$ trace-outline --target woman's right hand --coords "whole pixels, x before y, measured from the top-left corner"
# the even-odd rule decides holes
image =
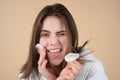
[[[49,80],[56,80],[56,76],[53,74],[51,74],[53,73],[49,71],[52,70],[48,67],[47,66],[48,60],[46,58],[46,50],[47,49],[43,48],[40,53],[40,55],[38,63],[38,69],[41,74],[46,78]]]
[[[74,61],[70,61],[72,62],[68,62],[66,66],[61,72],[58,78],[56,79],[59,80],[74,80],[75,78],[82,68],[83,67],[82,64],[78,63],[80,62]]]

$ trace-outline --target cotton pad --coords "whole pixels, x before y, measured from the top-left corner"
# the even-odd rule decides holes
[[[79,58],[79,54],[75,53],[68,53],[65,57],[65,61],[68,62],[73,61]]]
[[[37,45],[35,46],[39,54],[40,54],[41,49],[43,48],[41,44],[37,43],[39,44],[35,44]]]

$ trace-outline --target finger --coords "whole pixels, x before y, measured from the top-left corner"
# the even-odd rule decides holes
[[[76,76],[73,72],[72,70],[69,71],[69,75],[68,79],[74,80],[74,79]]]
[[[75,61],[73,61],[69,63],[73,73],[76,74],[79,72],[80,72],[81,68],[82,70],[82,66],[79,62]]]
[[[48,62],[47,59],[42,63],[41,68],[46,68],[47,62]]]
[[[46,54],[46,48],[43,47],[40,52],[40,56],[45,56]]]
[[[73,64],[77,66],[74,67],[78,68],[82,68],[83,67],[82,64],[81,64],[77,61],[73,61]]]
[[[72,71],[72,70],[69,69],[66,74],[62,75],[62,79],[60,80],[74,80],[75,76]]]
[[[45,61],[46,54],[46,50],[47,49],[43,48],[40,53],[41,53],[39,59],[38,64],[42,64],[43,62],[44,61]]]
[[[46,68],[47,60],[46,60],[41,64],[43,65],[39,65],[38,68],[39,72],[44,72],[42,71],[46,72]]]
[[[82,68],[82,66],[79,62],[75,61],[73,61],[69,63],[71,64],[69,65],[72,65],[77,68]]]

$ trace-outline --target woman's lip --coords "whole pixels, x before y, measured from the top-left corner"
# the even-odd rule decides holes
[[[62,51],[62,49],[61,48],[58,48],[54,49],[48,49],[46,50],[50,53],[58,53]]]
[[[56,52],[52,53],[48,52],[48,55],[52,58],[56,58],[60,57],[61,53],[62,52],[58,52],[54,53]]]
[[[56,58],[60,57],[62,50],[63,49],[58,48],[60,49],[54,49],[48,50],[48,55],[52,58]]]
[[[51,52],[49,53],[56,53],[60,52],[61,49],[52,49],[47,51]]]

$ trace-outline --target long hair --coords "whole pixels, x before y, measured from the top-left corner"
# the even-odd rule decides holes
[[[30,74],[33,69],[37,71],[36,72],[38,71],[38,64],[37,64],[39,59],[39,55],[40,56],[37,51],[35,47],[35,45],[39,42],[41,30],[42,28],[42,24],[45,18],[49,16],[55,16],[63,20],[66,25],[67,25],[66,27],[69,33],[71,45],[73,50],[72,49],[73,53],[75,51],[80,51],[80,48],[79,50],[77,49],[78,45],[78,33],[76,25],[73,18],[71,14],[68,10],[64,5],[60,4],[56,3],[58,4],[49,5],[45,6],[40,12],[37,17],[34,23],[33,28],[32,37],[29,50],[29,54],[28,58],[26,62],[23,66],[21,70],[21,71],[23,74],[24,75],[23,78],[27,78]]]

